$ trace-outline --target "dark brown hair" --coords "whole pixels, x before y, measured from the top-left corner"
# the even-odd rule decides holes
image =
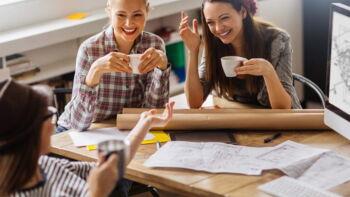
[[[23,187],[35,174],[40,154],[41,131],[44,117],[47,112],[47,99],[43,96],[32,89],[28,86],[22,85],[15,82],[11,82],[4,94],[0,99],[0,170],[0,196],[10,194]],[[0,89],[4,86],[5,82],[0,84]]]
[[[227,56],[236,55],[235,50],[231,44],[223,44],[220,39],[216,38],[210,31],[203,12],[205,3],[212,3],[217,2],[230,4],[237,12],[241,11],[244,8],[247,12],[247,16],[243,19],[244,49],[244,54],[246,59],[255,58],[262,58],[270,60],[270,45],[268,40],[271,39],[264,36],[264,30],[271,25],[265,22],[255,20],[253,17],[256,11],[255,1],[251,0],[203,0],[201,14],[203,27],[203,34],[205,46],[206,70],[206,80],[210,82],[211,88],[215,90],[219,96],[228,99],[232,96],[237,80],[236,78],[227,78],[224,73],[220,61],[221,57]],[[262,83],[262,77],[246,76],[246,88],[250,95],[257,95],[259,87]]]

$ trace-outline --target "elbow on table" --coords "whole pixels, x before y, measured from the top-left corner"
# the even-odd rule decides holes
[[[201,107],[203,102],[193,102],[192,100],[192,102],[189,100],[187,100],[188,105],[190,109],[197,109]]]

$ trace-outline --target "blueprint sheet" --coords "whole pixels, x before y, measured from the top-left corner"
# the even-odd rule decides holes
[[[260,175],[262,170],[273,169],[281,169],[286,173],[295,174],[295,171],[301,171],[297,167],[299,163],[305,163],[305,161],[312,161],[326,151],[325,149],[321,149],[313,148],[300,144],[291,141],[287,141],[274,147],[266,147],[262,148],[232,145],[221,143],[211,142],[207,143],[199,142],[195,142],[173,141],[174,142],[169,142],[149,158],[144,164],[146,167],[166,167],[190,169],[215,173],[237,173],[251,175]],[[305,165],[307,169],[311,164],[309,165]]]

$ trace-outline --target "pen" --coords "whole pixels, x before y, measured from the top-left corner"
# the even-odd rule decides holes
[[[237,145],[238,145],[238,143],[235,137],[234,138],[234,133],[232,131],[228,131],[227,133],[228,137],[230,140],[230,144]]]
[[[264,143],[268,143],[272,141],[273,140],[277,139],[278,138],[283,134],[279,132],[280,133],[277,133],[273,135],[270,137],[264,139]]]
[[[158,140],[156,143],[156,147],[158,151],[159,150],[161,146],[161,144]]]

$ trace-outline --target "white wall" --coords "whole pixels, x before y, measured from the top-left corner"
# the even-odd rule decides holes
[[[303,74],[303,25],[302,4],[302,0],[263,0],[258,2],[258,15],[262,18],[273,23],[278,26],[286,30],[291,35],[293,51],[293,72]],[[302,91],[300,87],[297,87],[298,94],[301,99],[302,97]]]

